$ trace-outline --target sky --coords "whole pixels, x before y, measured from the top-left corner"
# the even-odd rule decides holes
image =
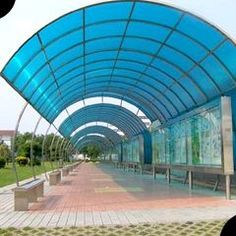
[[[94,0],[22,0],[17,0],[11,12],[3,18],[0,19],[0,71],[14,53],[31,35],[50,22],[64,14],[69,12],[102,1]],[[236,41],[236,16],[235,12],[236,6],[236,0],[163,0],[161,1],[154,1],[165,3],[186,10],[195,14],[214,24]],[[25,103],[24,99],[19,95],[0,77],[0,130],[10,129],[14,129],[19,114]],[[28,106],[20,124],[19,130],[22,132],[33,131],[39,117],[39,115],[32,107]],[[49,124],[44,120],[42,120],[38,128],[37,133],[45,133],[46,130]],[[56,132],[53,128],[49,131]]]

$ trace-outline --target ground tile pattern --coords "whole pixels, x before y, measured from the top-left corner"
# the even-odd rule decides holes
[[[0,229],[0,235],[5,236],[12,236],[19,235],[29,236],[33,235],[42,236],[65,236],[69,235],[82,236],[134,236],[157,236],[155,235],[162,236],[185,236],[183,235],[192,236],[200,236],[198,235],[207,236],[218,236],[224,224],[224,221],[207,221],[209,222],[202,221],[193,223],[189,221],[181,224],[177,223],[167,224],[145,224],[122,226],[123,225],[107,226],[101,226],[69,227],[59,228],[61,227],[53,228],[32,228],[28,227],[20,229],[12,228]]]
[[[161,225],[173,223],[180,224],[185,224],[185,222],[214,221],[224,221],[235,215],[236,200],[226,201],[223,192],[215,192],[210,189],[198,188],[195,185],[193,190],[189,191],[188,186],[173,180],[169,186],[167,181],[163,175],[157,175],[157,179],[154,181],[151,175],[136,173],[115,168],[111,165],[100,164],[84,163],[67,176],[63,178],[61,183],[56,186],[49,186],[47,182],[45,185],[45,196],[36,203],[32,204],[29,211],[25,212],[13,212],[13,193],[11,188],[0,189],[0,228],[5,229],[14,227],[20,230],[26,227],[34,228],[36,230],[43,227],[49,230],[54,230],[54,228],[75,227],[91,227],[120,225],[120,227],[126,227],[130,225],[157,224]]]

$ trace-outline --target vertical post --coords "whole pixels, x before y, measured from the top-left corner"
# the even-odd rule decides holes
[[[229,200],[231,199],[231,195],[230,186],[231,185],[230,182],[230,175],[227,175],[225,176],[226,180],[226,199]]]
[[[50,160],[51,168],[53,171],[52,157],[53,155],[52,151],[55,139],[56,139],[57,133],[57,131],[54,135],[50,145]]]
[[[168,184],[170,184],[171,178],[171,172],[170,168],[167,168],[167,173],[166,171],[167,179]]]
[[[48,182],[47,170],[46,172],[45,161],[45,154],[44,153],[46,141],[48,133],[51,127],[51,124],[49,124],[49,127],[48,127],[44,136],[43,142],[42,145],[42,160],[45,176],[45,177]]]
[[[56,146],[54,155],[55,159],[55,163],[56,162],[58,151],[58,149],[60,141],[64,141],[63,140],[62,138],[61,140],[59,136],[56,144]]]
[[[230,175],[234,175],[234,171],[233,150],[233,134],[232,117],[232,113],[231,98],[229,97],[221,97],[221,115],[222,117],[221,122],[222,142],[222,161],[224,173],[226,180],[226,199],[230,199]]]
[[[67,142],[65,142],[66,140],[67,139],[63,139],[63,141],[61,143],[59,148],[59,167],[61,167],[61,163],[62,163],[60,160],[62,160],[63,157],[62,152],[63,148],[63,144]]]
[[[37,122],[34,130],[32,134],[30,149],[30,162],[32,170],[34,180],[35,178],[36,180],[36,175],[34,167],[34,163],[32,162],[34,162],[33,147],[33,142],[35,135],[36,132],[40,122],[42,118],[42,116],[40,116]]]
[[[12,156],[11,154],[12,159],[13,171],[15,174],[16,184],[18,188],[19,185],[19,180],[16,168],[15,159],[16,156],[15,153],[16,139],[17,135],[20,122],[23,115],[27,107],[28,103],[26,103],[23,108],[19,115],[16,125],[13,139],[12,140]]]
[[[69,157],[70,153],[74,152],[73,151],[73,146],[71,145],[69,149],[68,147],[68,152],[67,153],[68,157],[67,158],[69,162]]]
[[[188,172],[189,186],[189,190],[192,190],[193,185],[192,178],[192,172],[190,169]]]
[[[155,164],[152,165],[153,169],[153,179],[156,179],[156,169]]]
[[[68,151],[70,151],[68,149],[70,148],[70,144],[71,144],[69,140],[68,142],[64,149],[63,158],[63,166],[64,164],[64,159],[65,161],[68,155]]]

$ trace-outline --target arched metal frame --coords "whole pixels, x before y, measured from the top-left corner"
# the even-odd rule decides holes
[[[34,160],[33,147],[33,143],[36,132],[41,120],[42,120],[42,116],[40,116],[35,126],[34,130],[32,134],[30,149],[30,162],[32,170],[34,180],[35,178],[36,180],[36,175],[34,165]]]
[[[92,139],[98,140],[102,140],[100,139],[104,140],[104,144],[105,142],[108,146],[112,146],[112,147],[116,145],[109,139],[109,138],[105,136],[101,136],[97,134],[90,134],[86,135],[77,140],[74,145],[76,146],[80,143],[88,140],[94,140]]]
[[[74,130],[86,123],[93,121],[101,121],[110,123],[117,127],[121,130],[126,132],[129,137],[136,135],[143,132],[146,128],[145,124],[134,114],[130,111],[120,106],[115,105],[111,104],[101,103],[103,104],[97,104],[84,107],[75,112],[71,114],[70,119],[68,118],[63,121],[58,130],[66,137],[70,137]],[[72,121],[74,123],[71,123],[71,119]],[[71,124],[77,124],[76,125]]]
[[[55,163],[57,159],[57,155],[60,155],[59,151],[58,153],[59,149],[59,146],[64,142],[64,138],[58,137],[56,144],[54,156],[55,160]],[[56,169],[59,169],[59,156],[58,159],[58,168]]]
[[[66,138],[70,139],[70,134],[85,123],[95,121],[103,121],[111,123],[121,129],[130,138],[146,131],[145,127],[135,118],[119,109],[115,110],[99,105],[90,110],[81,109],[73,114],[69,114],[67,107],[76,102],[97,95],[112,95],[139,107],[152,122],[158,119],[162,124],[173,118],[226,93],[236,94],[236,72],[235,68],[236,52],[236,45],[228,36],[209,23],[190,13],[167,5],[145,1],[128,1],[115,1],[97,4],[77,10],[63,16],[49,24],[33,35],[12,57],[1,72],[2,77],[41,114],[51,124],[64,109],[68,116],[61,125],[59,131]],[[86,137],[85,143],[96,143],[106,146],[98,137]],[[19,182],[15,164],[15,139],[13,145],[12,159],[16,177],[17,187]],[[64,148],[64,140],[62,140],[59,150],[59,156]],[[56,145],[55,156],[58,151],[59,140]],[[22,113],[18,121],[15,136],[17,132]],[[33,159],[31,142],[31,165]]]
[[[97,97],[96,93],[94,94],[88,98],[83,97],[83,100],[77,101],[76,101],[71,105],[65,109],[59,114],[54,122],[55,124],[56,122],[57,126],[61,124],[60,123],[62,119],[62,117],[65,117],[65,113],[67,109],[70,113],[71,113],[83,107],[94,104],[107,103],[121,106],[129,110],[140,117],[143,117],[140,119],[147,121],[150,125],[151,121],[145,113],[146,112],[142,110],[141,111],[140,106],[137,106],[138,102],[139,101],[137,101],[130,103],[127,99],[125,100],[123,99],[121,93],[119,96],[119,94],[111,96],[104,96],[106,95],[100,93]]]
[[[134,101],[137,96],[139,100],[140,108],[146,109],[151,121],[158,119],[163,122],[210,100],[226,92],[235,88],[235,71],[233,65],[236,55],[235,45],[231,39],[212,25],[188,12],[162,4],[145,1],[116,1],[112,2],[101,3],[83,8],[68,14],[54,21],[32,36],[17,52],[9,61],[1,73],[8,83],[16,89],[35,108],[51,123],[63,109],[76,101],[81,100],[85,97],[89,97],[97,93],[118,94],[122,98]],[[116,14],[111,14],[115,9]]]
[[[69,150],[73,147],[70,141],[69,140],[66,146],[65,146],[63,155],[63,159],[65,159],[65,162],[68,158],[68,154]]]
[[[53,138],[51,142],[50,146],[49,150],[50,148],[50,159],[51,169],[54,169],[53,165],[52,156],[53,158],[53,153],[52,149],[53,151],[53,146],[57,136],[58,130],[56,133],[55,131]],[[59,137],[58,138],[59,140]]]
[[[70,144],[69,147],[68,147],[66,152],[67,158],[66,158],[68,162],[71,161],[71,162],[73,161],[69,159],[71,158],[69,158],[71,154],[71,152],[72,154],[75,149],[75,147],[74,146]]]
[[[78,147],[77,148],[77,149],[80,154],[81,149],[84,147],[91,145],[97,146],[104,152],[105,149],[106,151],[107,147],[108,146],[106,146],[102,143],[96,140],[89,140],[83,143]]]
[[[63,167],[63,159],[62,152],[64,151],[62,151],[64,147],[67,143],[67,140],[65,139],[64,138],[60,145],[59,150],[59,166],[60,168],[62,164]]]
[[[109,147],[113,147],[113,144],[106,139],[106,138],[99,136],[94,135],[92,136],[87,136],[85,137],[74,145],[79,149],[81,145],[87,144],[86,145],[90,144],[94,144],[98,143],[102,144],[104,149],[107,149]]]
[[[45,161],[45,155],[44,150],[45,152],[45,146],[49,131],[52,125],[53,124],[49,124],[49,125],[44,135],[44,138],[42,144],[42,161],[44,170],[45,178],[48,182],[47,170],[46,172]]]
[[[95,126],[90,126],[83,129],[79,131],[71,137],[71,142],[76,143],[78,139],[88,134],[95,133],[99,133],[106,136],[107,138],[111,139],[111,140],[114,144],[118,144],[118,143],[122,142],[122,137],[116,133],[116,132],[111,129],[107,127],[97,125]]]
[[[13,171],[15,174],[16,184],[18,188],[19,185],[19,180],[17,171],[15,161],[16,155],[15,150],[16,144],[16,140],[19,127],[22,117],[28,105],[28,103],[25,103],[25,104],[22,109],[19,115],[16,125],[14,133],[14,136],[12,140],[12,156],[11,154],[12,159]]]

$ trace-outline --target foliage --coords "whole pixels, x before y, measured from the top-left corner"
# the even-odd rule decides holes
[[[16,158],[16,162],[20,165],[18,166],[26,166],[28,163],[28,158],[23,156],[19,156]]]
[[[88,145],[90,146],[85,146],[85,147],[81,149],[80,153],[81,153],[86,156],[87,156],[92,159],[97,159],[101,153],[101,149],[98,146],[94,145]]]
[[[34,158],[33,161],[33,166],[41,166],[41,160],[37,158]],[[31,160],[29,164],[31,165]]]
[[[32,137],[32,133],[27,132],[23,134],[19,133],[17,134],[15,152],[20,156],[24,156],[30,158],[31,143]],[[59,137],[57,135],[52,146],[51,148],[51,146],[54,135],[55,134],[48,134],[45,141],[44,150],[44,156],[45,160],[49,160],[50,158],[50,154],[54,159],[57,141]],[[42,156],[42,146],[45,135],[36,135],[33,140],[33,157],[38,159],[41,160]],[[39,163],[38,161],[35,162]]]
[[[21,144],[18,154],[22,156],[24,156],[30,158],[31,144],[31,140],[25,140],[27,141],[23,144]],[[42,153],[41,145],[35,141],[33,141],[33,156],[37,157],[41,157],[41,151]]]
[[[10,157],[11,159],[11,152],[7,145],[5,144],[0,144],[0,156],[5,159],[8,164]]]
[[[5,168],[6,163],[6,159],[4,157],[0,157],[0,169],[3,168]]]

